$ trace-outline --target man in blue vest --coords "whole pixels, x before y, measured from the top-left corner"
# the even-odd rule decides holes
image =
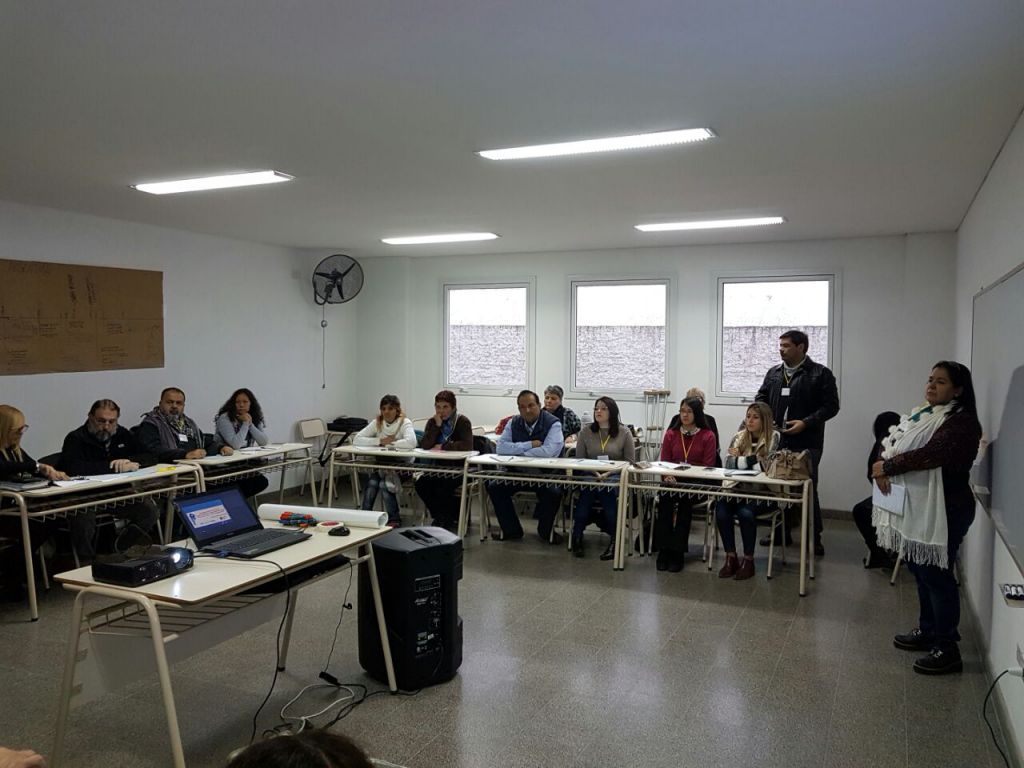
[[[562,452],[564,441],[561,424],[555,416],[542,408],[540,399],[534,391],[524,390],[519,393],[517,400],[519,415],[511,419],[499,437],[496,446],[498,455],[550,458],[557,458]],[[524,533],[512,501],[514,494],[520,492],[534,492],[537,497],[536,516],[538,520],[537,533],[542,540],[555,544],[561,543],[561,536],[552,530],[555,516],[561,501],[561,491],[552,487],[491,481],[486,485],[502,532],[491,537],[499,540],[517,540],[523,538]]]

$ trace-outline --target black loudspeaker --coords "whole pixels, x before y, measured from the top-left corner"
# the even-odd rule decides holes
[[[455,675],[462,661],[462,620],[458,613],[458,582],[462,576],[462,539],[444,529],[435,527],[415,527],[398,529],[373,541],[372,545],[397,683],[400,689],[412,690],[447,681]],[[369,675],[382,682],[388,682],[367,563],[359,565],[358,596],[358,620],[359,662]]]

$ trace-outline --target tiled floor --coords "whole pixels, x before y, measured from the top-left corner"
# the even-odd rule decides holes
[[[597,560],[604,537],[590,535],[588,557],[580,561],[536,540],[502,543],[467,539],[459,608],[465,623],[464,664],[455,680],[410,696],[376,695],[335,726],[358,740],[372,755],[415,768],[454,766],[729,766],[926,768],[1002,766],[979,714],[987,682],[969,625],[965,630],[965,674],[933,680],[911,673],[913,655],[893,649],[890,636],[915,624],[916,594],[908,573],[892,588],[882,572],[862,570],[859,537],[851,524],[827,520],[827,553],[808,597],[798,598],[794,564],[767,582],[761,556],[753,582],[722,580],[692,559],[681,574],[657,573],[651,561],[633,558],[620,574]],[[273,676],[275,622],[184,661],[171,671],[189,766],[222,766],[228,753],[248,740],[252,716]],[[21,607],[0,608],[0,742],[49,752],[70,604],[69,596],[56,589],[43,598],[41,621],[29,624]],[[148,680],[74,711],[67,766],[168,765],[166,734],[157,686]],[[341,574],[301,592],[289,664],[261,718],[261,728],[276,725],[281,707],[316,677],[326,659],[348,577]],[[356,652],[356,614],[345,614],[330,670],[342,680],[383,687],[361,673]],[[310,713],[330,702],[322,692],[312,692],[301,710]]]

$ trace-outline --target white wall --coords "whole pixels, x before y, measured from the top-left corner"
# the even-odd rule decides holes
[[[710,340],[714,340],[714,275],[720,271],[798,269],[841,272],[843,291],[841,413],[827,426],[822,491],[825,507],[847,510],[866,494],[865,465],[873,417],[883,409],[904,410],[920,401],[930,364],[951,354],[954,320],[950,312],[955,255],[954,234],[826,241],[463,257],[384,258],[365,261],[367,284],[359,298],[360,366],[356,402],[366,416],[374,413],[379,396],[387,390],[400,395],[410,417],[430,415],[434,393],[442,386],[442,282],[455,279],[485,282],[536,277],[537,342],[535,388],[568,381],[570,293],[569,282],[572,276],[603,277],[669,276],[675,283],[671,318],[670,387],[676,399],[690,386],[711,389]],[[476,423],[492,423],[515,410],[514,398],[461,396],[458,407]],[[740,423],[742,407],[710,405],[724,432]],[[622,404],[626,420],[642,423],[640,404]],[[593,402],[567,398],[569,406],[579,411],[590,410]]]
[[[983,287],[992,283],[1024,261],[1024,123],[1018,123],[967,215],[959,233],[957,252],[956,331],[958,358],[965,361],[970,359],[973,296]],[[1008,608],[998,591],[999,583],[1021,583],[1022,576],[986,513],[980,509],[966,540],[963,562],[967,598],[981,628],[991,673],[996,674],[1005,668],[1020,666],[1017,657],[1017,646],[1024,643],[1024,610]],[[1010,714],[1008,731],[1015,743],[1019,762],[1024,760],[1024,688],[1018,680],[1012,678],[999,684],[1005,712]],[[1006,329],[1018,333],[1021,329]]]
[[[347,363],[354,348],[353,335],[340,312],[331,320],[327,389],[321,390],[320,310],[313,305],[310,273],[320,255],[155,227],[0,202],[0,258],[160,270],[164,275],[164,322],[165,368],[0,377],[0,402],[14,404],[24,412],[31,429],[24,438],[25,448],[36,457],[60,450],[64,434],[82,423],[92,401],[110,396],[122,406],[122,425],[137,425],[143,412],[154,407],[164,386],[179,386],[187,392],[186,410],[204,430],[212,429],[212,416],[236,387],[250,387],[261,401],[272,440],[295,439],[298,419],[343,411],[342,403],[353,390],[356,370]]]

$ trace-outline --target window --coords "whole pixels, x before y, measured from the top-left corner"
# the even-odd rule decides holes
[[[643,389],[665,387],[667,378],[666,331],[667,326],[668,280],[635,281],[595,282],[573,281],[572,286],[572,389],[577,392],[604,393],[640,393]]]
[[[787,330],[801,330],[809,336],[808,355],[831,368],[838,378],[836,348],[838,339],[836,301],[836,275],[800,275],[780,277],[722,277],[718,279],[718,305],[716,357],[716,397],[723,401],[749,401],[758,391],[769,368],[779,364],[778,339]]]
[[[503,395],[510,389],[524,389],[530,379],[532,340],[532,325],[529,321],[531,286],[527,283],[494,285],[445,285],[445,386],[464,391],[472,387],[487,392],[500,389]]]

